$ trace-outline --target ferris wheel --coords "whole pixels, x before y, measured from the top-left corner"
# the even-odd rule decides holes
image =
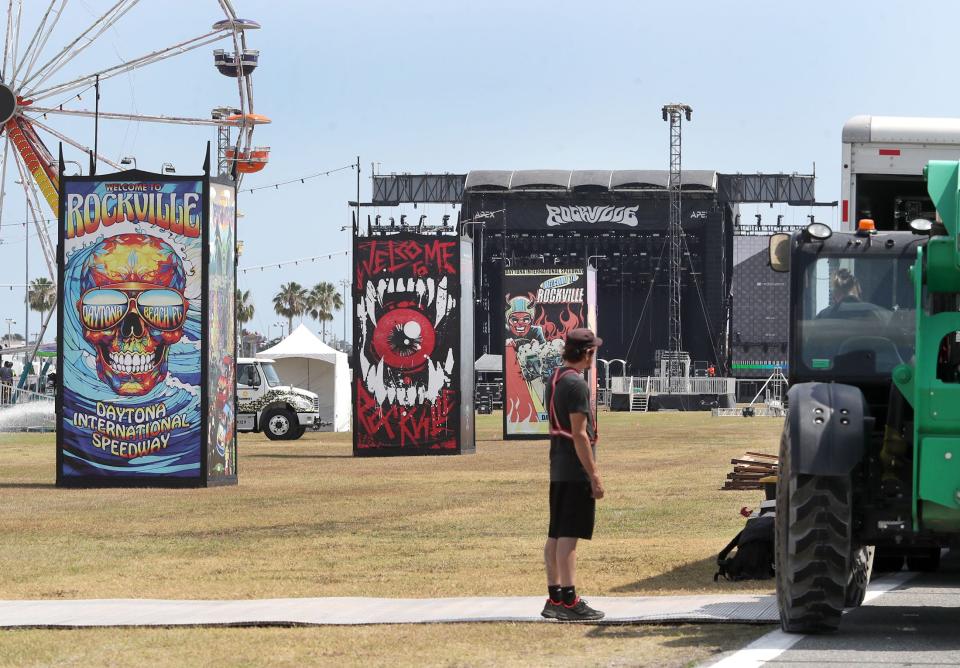
[[[139,0],[110,0],[110,5],[81,26],[67,10],[71,0],[49,0],[35,25],[26,26],[24,0],[0,0],[6,7],[5,37],[0,75],[0,129],[3,146],[0,152],[0,218],[2,222],[7,174],[10,169],[23,189],[29,221],[34,225],[51,279],[56,283],[56,254],[45,224],[45,207],[57,217],[59,197],[59,163],[44,141],[60,143],[65,149],[82,152],[82,158],[120,170],[137,166],[133,156],[115,161],[78,139],[62,126],[70,124],[69,117],[95,117],[98,128],[109,133],[111,121],[144,122],[180,126],[209,126],[216,131],[219,173],[232,173],[238,181],[244,174],[262,170],[269,158],[269,148],[253,146],[254,128],[270,120],[254,111],[252,73],[258,63],[259,51],[247,47],[247,33],[260,27],[257,22],[238,17],[230,0],[209,0],[213,22],[197,36],[151,50],[130,59],[118,57],[83,74],[75,73],[78,57],[124,21]],[[220,43],[224,46],[213,51],[213,65],[222,75],[236,80],[236,89],[231,85],[225,89],[234,91],[205,118],[153,113],[126,113],[99,108],[101,82],[136,70],[146,86],[150,67],[169,59],[196,56],[195,49]],[[94,109],[80,107],[81,94],[94,87]],[[153,1],[149,3],[169,12],[171,3]],[[42,0],[27,0],[28,7],[40,6]],[[89,0],[81,0],[84,9],[88,11]]]

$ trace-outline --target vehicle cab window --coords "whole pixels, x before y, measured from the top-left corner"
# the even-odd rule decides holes
[[[913,258],[822,258],[808,267],[804,277],[804,299],[799,330],[801,360],[807,370],[845,376],[868,377],[888,376],[896,365],[910,361],[914,353],[915,300],[909,271]]]
[[[282,383],[273,365],[268,363],[266,364],[260,364],[269,387],[279,387]]]
[[[239,364],[237,367],[237,382],[240,384],[252,387],[259,386],[259,377],[255,364]]]

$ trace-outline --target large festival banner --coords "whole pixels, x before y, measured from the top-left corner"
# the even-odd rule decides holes
[[[224,197],[232,188],[217,193],[220,202],[210,202],[207,177],[174,177],[133,170],[112,175],[61,177],[59,228],[57,451],[57,484],[65,486],[193,486],[218,483],[209,476],[219,474],[221,482],[235,482],[235,450],[226,446],[232,435],[232,407],[206,424],[212,392],[203,383],[215,387],[224,368],[207,363],[217,357],[232,379],[233,333],[233,205]],[[223,439],[225,459],[209,458],[205,443],[208,431],[222,418],[231,426]],[[216,250],[205,247],[210,241],[207,217],[211,215],[221,215],[221,240],[231,247],[215,259]],[[208,286],[231,305],[209,314]],[[226,394],[232,396],[232,380]]]
[[[208,368],[207,379],[207,396],[213,401],[207,423],[207,476],[209,484],[229,481],[236,477],[235,389],[236,336],[235,323],[236,248],[235,233],[236,214],[235,189],[231,181],[211,180],[209,188],[209,237],[207,331],[206,335]]]
[[[354,452],[355,456],[458,454],[473,449],[472,416],[466,421],[461,414],[462,359],[472,362],[472,346],[464,357],[461,324],[461,249],[457,236],[404,232],[395,234],[355,237],[353,290],[354,312]],[[466,443],[461,429],[467,428]]]
[[[503,357],[504,396],[503,431],[505,439],[530,438],[545,438],[549,432],[546,398],[547,384],[555,369],[562,364],[562,353],[566,333],[573,329],[588,326],[586,271],[582,269],[533,269],[511,268],[503,271],[505,343]]]

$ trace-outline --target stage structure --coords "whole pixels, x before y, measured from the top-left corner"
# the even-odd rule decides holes
[[[543,171],[527,172],[472,172],[467,176],[462,218],[478,223],[470,226],[477,247],[478,313],[477,333],[478,351],[499,354],[504,345],[504,327],[497,322],[497,304],[508,291],[500,272],[490,268],[506,264],[530,269],[586,265],[588,259],[596,268],[596,329],[604,341],[603,357],[626,359],[634,377],[657,375],[656,350],[668,348],[669,285],[665,244],[669,217],[668,175],[667,171],[579,172]],[[683,172],[684,194],[680,209],[683,218],[685,270],[680,273],[681,316],[686,336],[686,348],[704,374],[710,362],[719,367],[726,361],[727,297],[730,289],[732,230],[735,207],[716,201],[717,174],[707,171]]]
[[[545,439],[549,433],[546,397],[548,385],[555,369],[563,364],[562,355],[566,333],[576,328],[596,326],[595,301],[591,299],[590,286],[595,284],[595,270],[591,268],[537,268],[527,269],[512,266],[503,270],[504,303],[503,398],[503,439],[522,438]],[[587,372],[595,379],[596,367]]]
[[[355,225],[353,294],[354,312],[353,392],[354,410],[354,456],[365,456],[462,454],[475,451],[474,417],[473,318],[473,261],[471,240],[460,238],[452,228],[421,226],[398,228],[367,227],[365,235]]]
[[[394,206],[405,203],[462,203],[461,229],[474,239],[475,249],[477,356],[502,354],[506,332],[500,321],[504,294],[502,267],[553,268],[586,265],[588,258],[597,269],[597,330],[604,340],[603,358],[627,360],[628,376],[612,379],[628,396],[620,398],[619,408],[643,407],[644,394],[627,390],[639,389],[640,379],[659,375],[661,360],[655,351],[669,348],[669,292],[666,247],[669,217],[669,172],[665,170],[538,170],[516,171],[484,170],[461,175],[398,174],[374,176],[374,206]],[[734,240],[745,226],[738,226],[739,203],[779,203],[806,207],[821,206],[814,197],[814,174],[725,174],[704,170],[681,170],[681,223],[680,320],[692,380],[703,390],[728,390],[708,374],[712,364],[717,376],[740,376],[740,370],[731,367],[731,355],[743,360],[733,346],[734,323],[738,300],[751,298],[759,289],[741,280],[742,290],[735,290]],[[758,300],[759,317],[768,318],[764,305],[776,313],[777,304]],[[761,231],[766,235],[788,227],[767,225]],[[720,398],[707,396],[704,408]],[[456,187],[455,179],[463,179],[463,188]]]
[[[757,226],[735,225],[733,242],[734,266],[732,292],[731,334],[730,341],[731,373],[739,379],[737,401],[749,401],[774,372],[788,373],[787,359],[789,306],[789,287],[786,274],[774,272],[769,266],[768,249],[770,236],[777,232],[791,233],[803,228],[798,226]]]
[[[57,485],[62,486],[161,486],[176,487],[236,484],[237,472],[234,407],[236,223],[235,188],[233,180],[209,178],[209,156],[204,175],[173,176],[134,170],[105,175],[67,176],[60,172],[58,275]]]

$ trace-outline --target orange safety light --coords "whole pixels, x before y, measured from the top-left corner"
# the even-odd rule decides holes
[[[860,232],[869,233],[876,232],[876,228],[875,223],[873,219],[865,218],[858,221],[857,231]]]

